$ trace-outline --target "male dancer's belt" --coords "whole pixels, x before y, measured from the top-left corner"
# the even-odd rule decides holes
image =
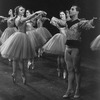
[[[66,45],[71,48],[80,48],[81,44],[81,41],[75,40],[67,40],[65,45]]]

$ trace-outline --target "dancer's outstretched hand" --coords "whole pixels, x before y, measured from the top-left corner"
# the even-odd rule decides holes
[[[44,11],[36,11],[35,14],[39,14],[43,12]]]
[[[93,17],[94,20],[99,18],[97,18],[97,17]]]
[[[48,21],[51,21],[50,18],[47,18]]]
[[[4,16],[0,16],[0,19],[5,19],[5,17]]]
[[[42,11],[41,14],[45,16],[48,14],[44,11]]]
[[[48,14],[44,11],[39,10],[41,11],[37,11],[34,13],[39,14]]]

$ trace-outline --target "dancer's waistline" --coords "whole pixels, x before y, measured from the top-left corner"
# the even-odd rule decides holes
[[[65,44],[66,45],[71,48],[80,48],[81,44],[81,41],[77,40],[67,40]]]

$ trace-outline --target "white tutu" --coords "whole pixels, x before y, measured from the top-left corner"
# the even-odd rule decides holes
[[[47,28],[43,27],[40,27],[36,29],[36,32],[40,33],[38,34],[42,36],[40,37],[44,37],[47,42],[52,36],[50,32],[49,32]]]
[[[29,59],[35,57],[33,56],[37,56],[36,55],[35,51],[32,50],[31,44],[29,39],[27,35],[27,34],[20,32],[16,32],[13,34],[1,45],[0,50],[1,54],[4,58],[15,59]]]
[[[66,40],[66,36],[64,34],[59,33],[55,34],[43,47],[44,51],[45,52],[58,55],[64,55],[65,47]]]
[[[4,43],[11,35],[17,31],[18,30],[14,27],[7,27],[2,34],[0,39],[1,43]]]
[[[91,44],[91,49],[94,50],[100,50],[100,35],[98,35],[93,41]]]

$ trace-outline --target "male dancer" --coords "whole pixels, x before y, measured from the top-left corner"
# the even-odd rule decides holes
[[[74,98],[78,98],[80,96],[79,92],[80,86],[80,56],[81,58],[80,54],[81,38],[81,29],[87,29],[94,28],[93,23],[94,19],[90,20],[88,20],[82,19],[82,20],[78,18],[79,13],[79,9],[81,9],[77,6],[72,6],[70,10],[70,13],[71,21],[70,21],[67,23],[69,28],[67,34],[66,32],[67,36],[67,39],[65,53],[65,61],[67,65],[68,77],[68,87],[66,92],[64,96],[62,97],[65,98],[72,96],[72,94],[74,94]],[[73,86],[73,84],[75,80],[76,84],[75,91],[73,89],[74,84]]]

